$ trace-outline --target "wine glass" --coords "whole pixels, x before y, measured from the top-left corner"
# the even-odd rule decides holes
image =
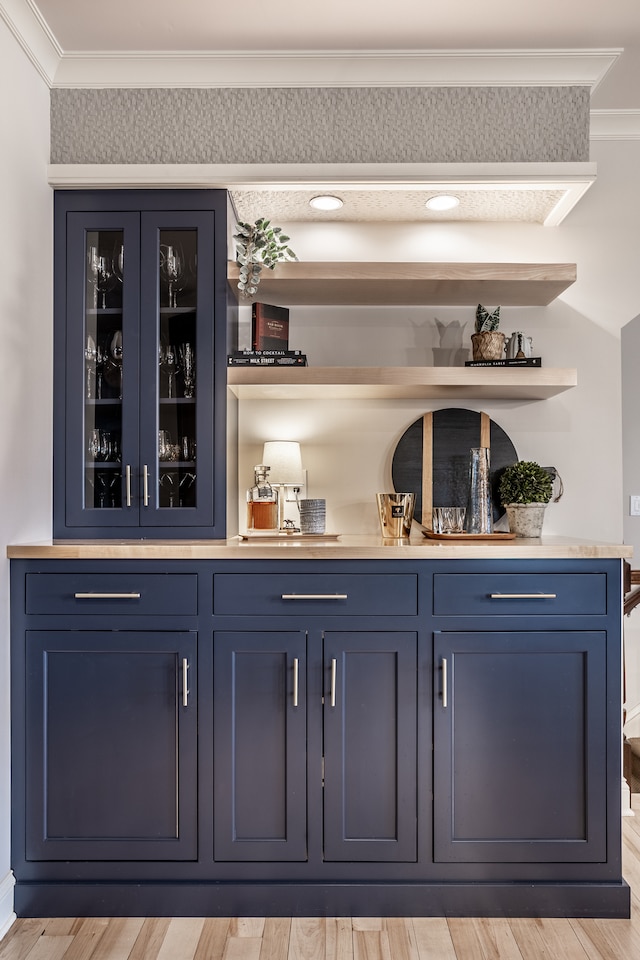
[[[178,354],[182,369],[184,381],[184,397],[191,399],[194,395],[195,371],[195,354],[191,343],[185,342],[178,347]]]
[[[113,273],[114,279],[120,283],[123,283],[124,269],[124,245],[121,243],[115,245],[114,254],[112,261]]]
[[[177,307],[177,292],[182,289],[182,283],[185,271],[185,263],[183,254],[179,247],[172,245],[162,245],[160,249],[160,264],[161,272],[167,281],[168,285],[168,305],[173,308]]]
[[[97,362],[97,350],[94,338],[90,335],[88,335],[85,348],[86,378],[86,400],[92,399],[93,393],[91,383],[91,378],[96,376]]]
[[[167,376],[167,395],[171,400],[175,395],[175,379],[176,375],[179,370],[177,353],[175,347],[169,344],[160,348],[160,366],[165,369]]]
[[[111,359],[118,369],[119,379],[119,399],[122,399],[122,395],[123,377],[122,373],[123,359],[123,344],[122,331],[118,330],[114,333],[109,350]]]
[[[113,278],[113,264],[111,258],[100,254],[98,248],[90,245],[88,253],[88,266],[89,278],[94,288],[94,293],[93,304],[94,308],[98,308],[98,294],[101,294],[102,300],[100,307],[106,309],[106,295],[111,286]]]

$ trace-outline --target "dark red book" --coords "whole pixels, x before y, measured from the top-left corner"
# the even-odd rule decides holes
[[[257,302],[253,302],[252,307],[252,347],[253,351],[266,350],[288,350],[289,334],[289,312],[288,308]]]

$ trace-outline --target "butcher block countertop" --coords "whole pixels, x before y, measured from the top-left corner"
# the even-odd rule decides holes
[[[453,540],[449,541],[428,539],[414,534],[409,541],[384,540],[377,536],[345,535],[335,539],[242,540],[236,537],[226,540],[82,540],[48,541],[8,545],[7,556],[11,559],[117,560],[122,559],[163,560],[189,560],[284,559],[317,560],[361,559],[366,560],[393,559],[567,559],[632,558],[632,546],[562,537],[543,537],[539,539]]]

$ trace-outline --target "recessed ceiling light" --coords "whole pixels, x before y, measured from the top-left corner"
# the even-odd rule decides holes
[[[459,205],[459,198],[451,195],[437,195],[428,199],[425,204],[428,209],[436,211],[443,211],[452,209]]]
[[[336,210],[343,206],[343,201],[336,196],[324,195],[313,197],[309,202],[311,206],[316,209],[325,211]]]

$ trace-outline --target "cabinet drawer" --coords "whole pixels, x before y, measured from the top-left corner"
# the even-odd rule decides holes
[[[504,573],[480,574],[434,574],[434,616],[521,616],[606,615],[606,573],[581,574],[537,573],[510,574]]]
[[[215,574],[214,579],[214,614],[221,615],[329,615],[416,615],[418,611],[417,575],[413,574],[384,575],[332,574]]]
[[[134,574],[77,573],[43,574],[26,574],[26,614],[79,615],[197,615],[197,574]]]

